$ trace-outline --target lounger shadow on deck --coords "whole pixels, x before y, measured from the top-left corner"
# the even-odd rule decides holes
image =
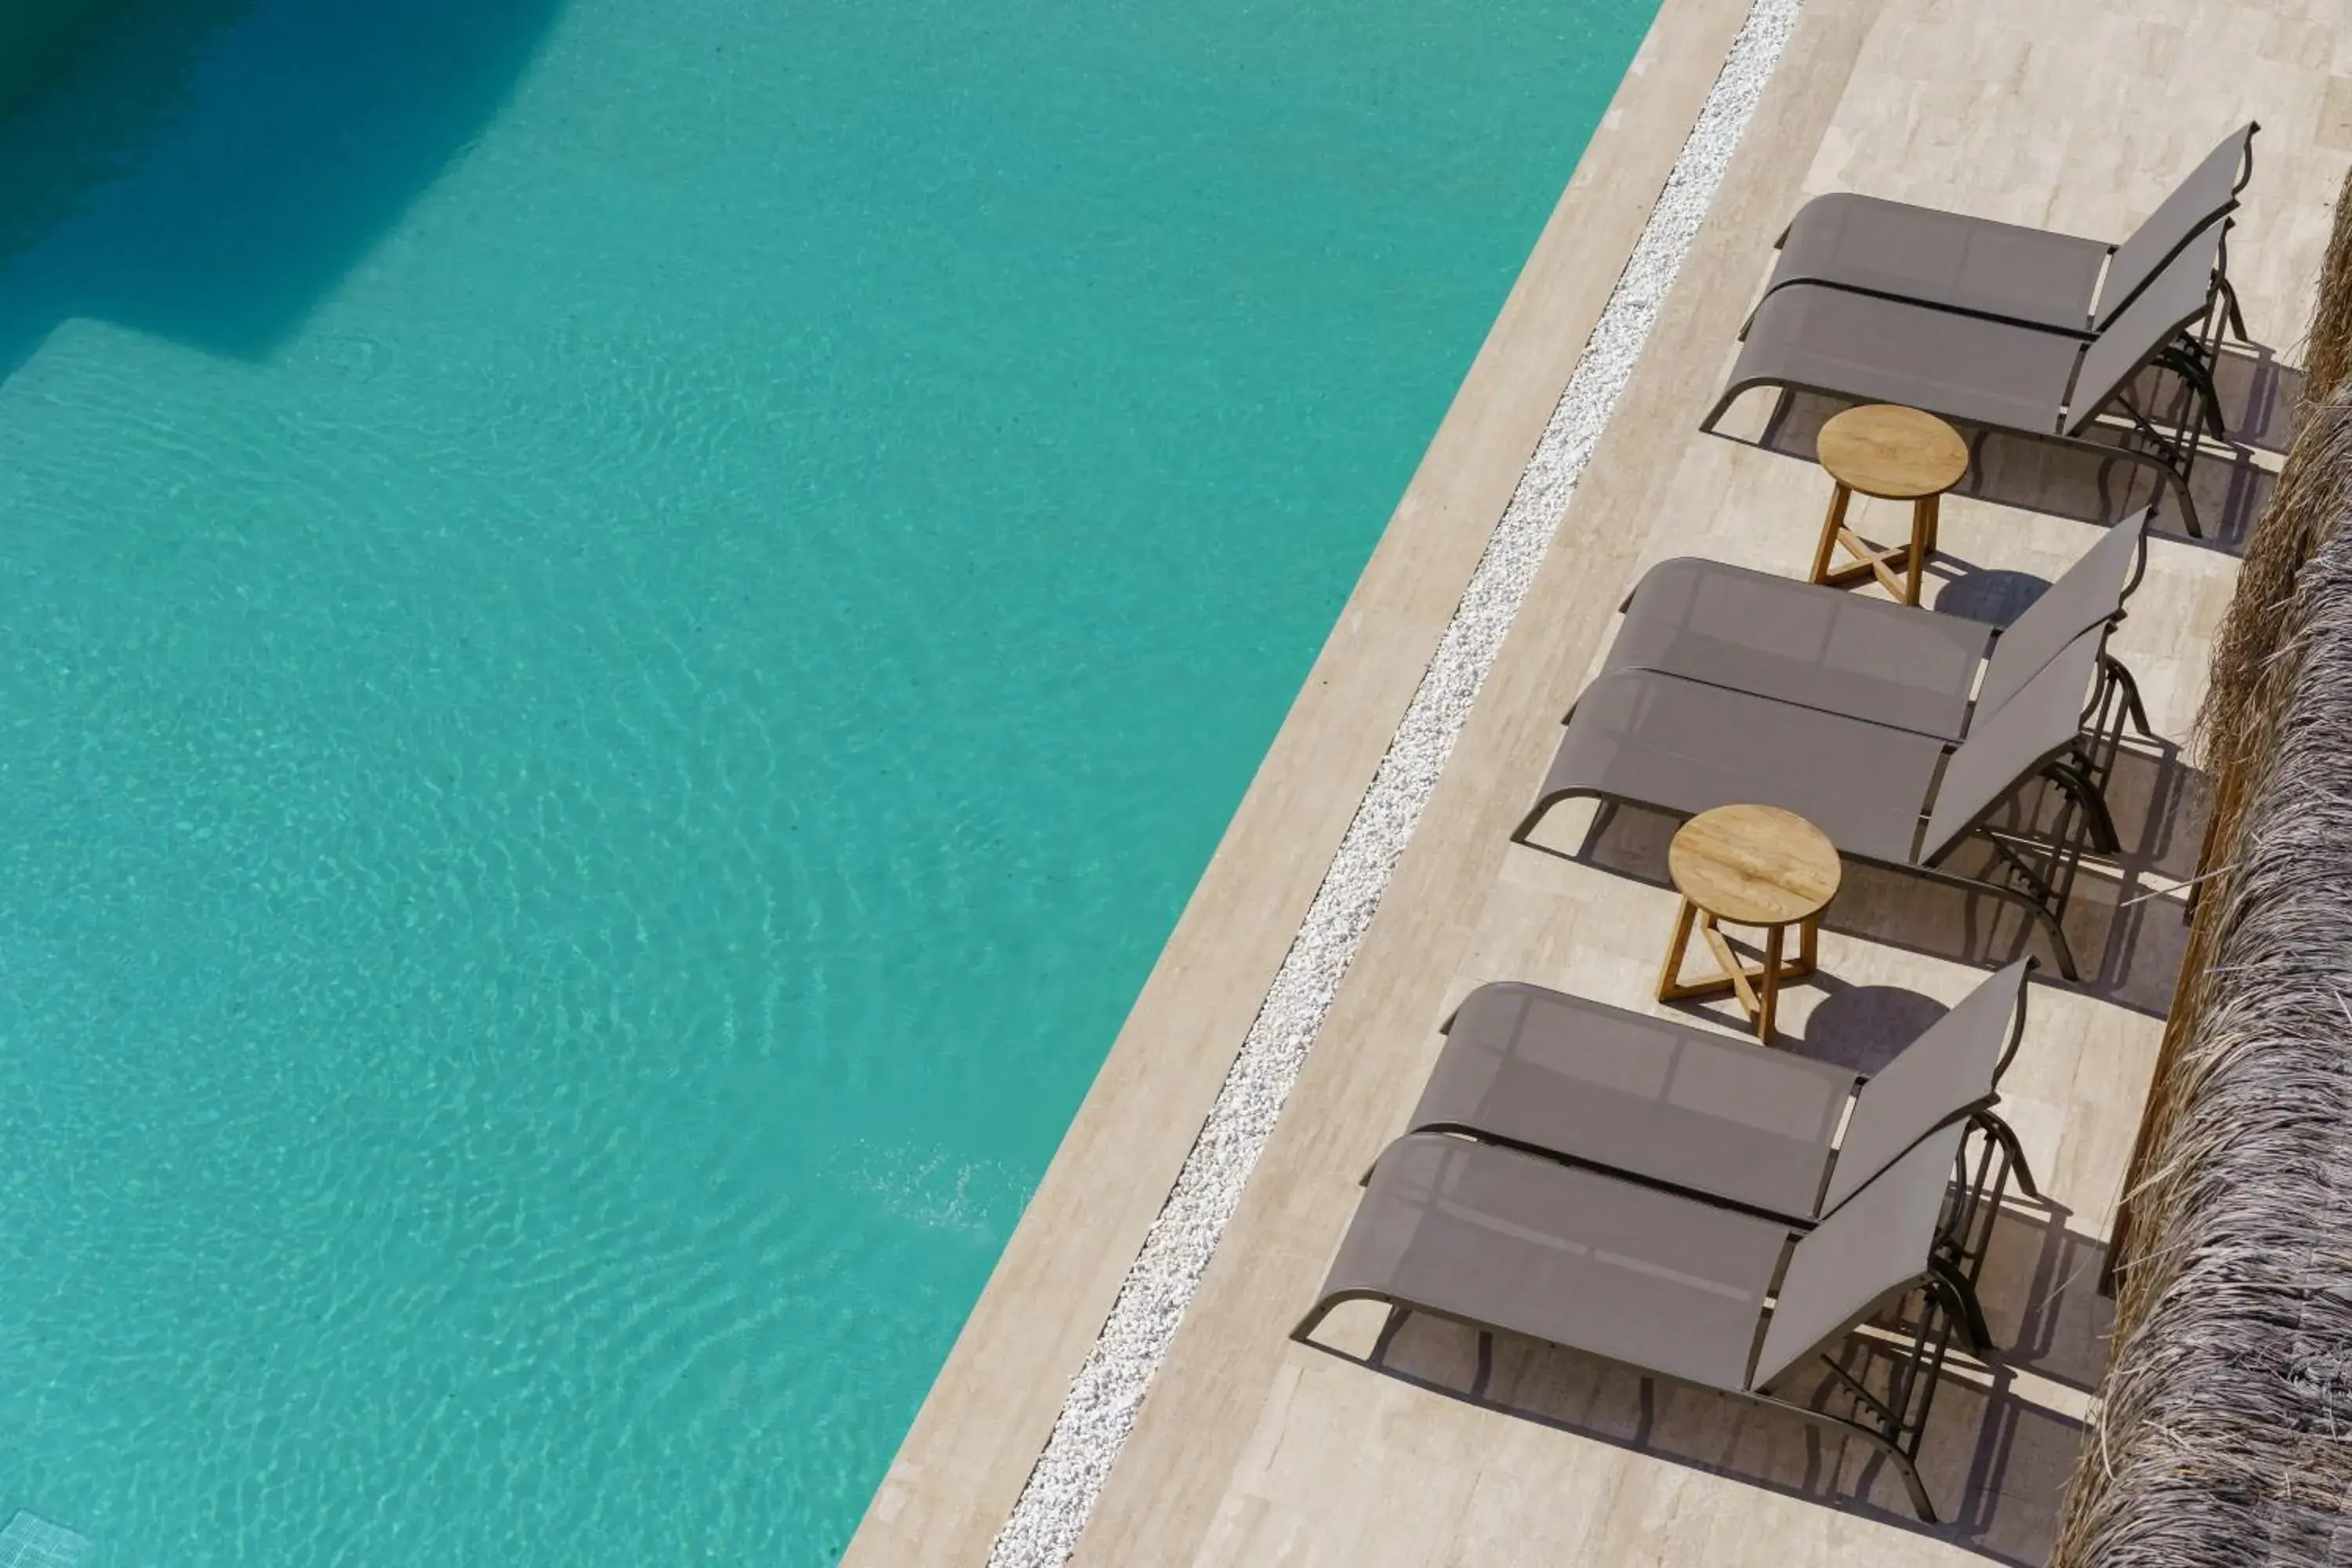
[[[2303,371],[2278,359],[2273,350],[2259,342],[2224,346],[2214,367],[2214,382],[2231,437],[2239,446],[2282,456],[2291,447],[2304,398],[2305,376]]]
[[[1848,866],[1876,866],[2012,904],[2037,923],[2062,975],[2077,981],[2081,971],[2063,923],[2071,877],[2086,846],[2106,854],[2119,848],[2100,789],[2119,747],[2126,714],[2144,725],[2128,677],[2104,653],[2105,626],[2081,634],[1991,713],[1979,712],[1956,747],[1925,735],[1637,668],[1612,670],[1590,683],[1570,712],[1552,763],[1512,838],[1529,843],[1555,807],[1580,798],[1648,806],[1682,817],[1733,802],[1753,802],[1798,812],[1823,830]],[[2069,805],[2048,834],[2015,814],[2014,798],[2040,782],[2055,785]],[[1990,852],[2000,870],[1989,878],[1960,858],[1963,847]]]
[[[2115,857],[2078,864],[2065,917],[2070,941],[2084,967],[2079,988],[2097,998],[2154,1018],[2167,1016],[2186,944],[2188,907],[2182,887],[2193,876],[2211,798],[2210,780],[2167,744],[2125,746],[2105,786],[2122,845]],[[1973,966],[1994,966],[2035,951],[2034,927],[2005,903],[1915,878],[1903,871],[1848,863],[1843,889],[1823,920],[1830,931]],[[1595,805],[1584,819],[1564,805],[1522,845],[1530,850],[1667,889],[1666,847],[1681,818],[1668,813],[1620,803]],[[2011,825],[2053,821],[2064,803],[2039,794],[2010,802]],[[1733,931],[1734,950],[1755,956]],[[1835,987],[1834,974],[1808,984]]]
[[[2101,444],[2121,437],[2095,430],[2088,443],[2059,444],[2022,432],[1988,430],[1969,428],[1972,466],[1955,495],[2105,528],[2142,511],[2160,499],[2160,488],[2139,466],[2101,450]],[[2259,461],[2251,437],[2229,447],[2208,447],[2187,481],[2205,531],[2200,539],[2184,530],[2176,507],[2160,506],[2150,531],[2172,542],[2242,556],[2251,530],[2275,485],[2275,472]],[[1738,409],[1712,433],[1739,443],[1809,463],[1814,462],[1819,429],[1853,401],[1809,392],[1794,391],[1753,399],[1759,417]],[[2292,440],[2284,402],[2300,386],[2301,372],[2281,366],[2271,379],[2260,450],[2277,451],[2270,443]],[[2250,368],[2223,377],[2224,400],[2248,395],[2257,371]],[[1948,558],[1930,564],[1930,575],[1951,570]]]

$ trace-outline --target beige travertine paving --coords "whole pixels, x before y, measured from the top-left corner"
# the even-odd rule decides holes
[[[1997,1365],[1962,1364],[1939,1397],[1922,1468],[1956,1523],[1924,1531],[1889,1477],[1792,1423],[1579,1357],[1416,1318],[1380,1346],[1378,1366],[1290,1342],[1358,1195],[1357,1175],[1402,1124],[1447,1007],[1491,978],[1527,979],[1625,1005],[1644,1006],[1675,904],[1659,871],[1670,824],[1620,813],[1589,845],[1590,807],[1562,806],[1534,847],[1507,842],[1552,752],[1559,719],[1613,630],[1613,609],[1640,570],[1673,553],[1801,574],[1828,483],[1818,468],[1738,442],[1696,435],[1780,226],[1804,195],[1844,187],[2116,239],[2228,129],[2257,118],[2256,174],[2230,244],[2254,337],[2292,363],[2327,220],[2352,158],[2352,0],[1813,0],[1163,1367],[1076,1559],[1104,1568],[1151,1564],[2039,1563],[2105,1352],[2093,1287],[2182,941],[2171,889],[2194,860],[2200,784],[2169,749],[2141,747],[2113,788],[2126,850],[2086,871],[2068,922],[2089,983],[2037,985],[2004,1105],[2053,1202],[2011,1205],[1985,1280]],[[861,1563],[979,1563],[1085,1352],[1612,277],[1532,264],[900,1458],[850,1557]],[[1790,1048],[1874,1066],[1872,1045],[1889,1022],[1915,1025],[2019,941],[2015,918],[1888,874],[1852,868],[1822,936],[1822,976],[1782,999]],[[2212,462],[2199,489],[2215,540],[2153,544],[2147,581],[2114,645],[2138,675],[2157,731],[2185,735],[2235,563],[2229,546],[2262,495],[2269,458]],[[2057,511],[2093,493],[2036,454],[2002,450],[1947,502],[1930,598],[1954,605],[2049,577],[2095,535]],[[1647,163],[1624,125],[1595,142],[1620,258],[1737,23],[1738,7],[1671,4],[1619,104],[1664,142]],[[1373,1350],[1380,1314],[1349,1308],[1320,1337],[1349,1356]],[[2244,359],[2231,384],[2251,407],[2278,399],[2276,367]],[[1908,522],[1891,506],[1857,506],[1858,531],[1885,539]],[[2264,446],[2283,445],[2282,415],[2247,422]]]

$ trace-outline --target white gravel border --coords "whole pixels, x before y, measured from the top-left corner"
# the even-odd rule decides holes
[[[1129,1435],[1146,1393],[1276,1122],[1521,603],[1789,37],[1803,0],[1755,0],[1507,508],[1499,521],[1160,1213],[1147,1235],[1094,1347],[1073,1382],[1048,1442],[992,1548],[989,1568],[1060,1568],[1068,1559]]]

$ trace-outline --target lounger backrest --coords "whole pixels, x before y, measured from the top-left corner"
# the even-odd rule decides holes
[[[2084,633],[2112,622],[2120,612],[2126,589],[2135,584],[2149,512],[2146,510],[2116,525],[2012,623],[1996,642],[1979,691],[1976,723],[1981,724],[2014,697],[2030,680]]]
[[[1990,1103],[2015,1032],[2011,1024],[2021,1002],[2030,962],[2021,959],[1996,972],[1917,1037],[1864,1085],[1853,1108],[1821,1211],[1830,1215],[1926,1135]]]
[[[2214,275],[2225,225],[2214,224],[2180,249],[2126,308],[2092,341],[2079,363],[2063,433],[2076,436],[2091,425],[2100,412],[2183,328],[2202,321],[2210,304]]]
[[[1952,1174],[1966,1129],[1955,1124],[1922,1140],[1795,1245],[1749,1385],[1762,1390],[1927,1275]]]
[[[2093,315],[2094,329],[2103,328],[2127,307],[2180,248],[2210,224],[2233,210],[2256,126],[2249,123],[2225,138],[2112,255]]]
[[[2068,747],[2077,737],[2105,636],[2104,626],[2080,636],[1981,724],[1972,723],[1969,735],[1946,762],[1918,857],[1919,864],[1933,864],[1948,853],[2023,782]]]

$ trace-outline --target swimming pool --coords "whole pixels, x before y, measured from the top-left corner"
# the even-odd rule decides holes
[[[746,0],[138,4],[121,34],[0,141],[0,1046],[7,1253],[0,1275],[0,1500],[76,1527],[124,1563],[831,1562],[926,1387],[1649,18],[1650,0],[1553,4],[758,6]]]

